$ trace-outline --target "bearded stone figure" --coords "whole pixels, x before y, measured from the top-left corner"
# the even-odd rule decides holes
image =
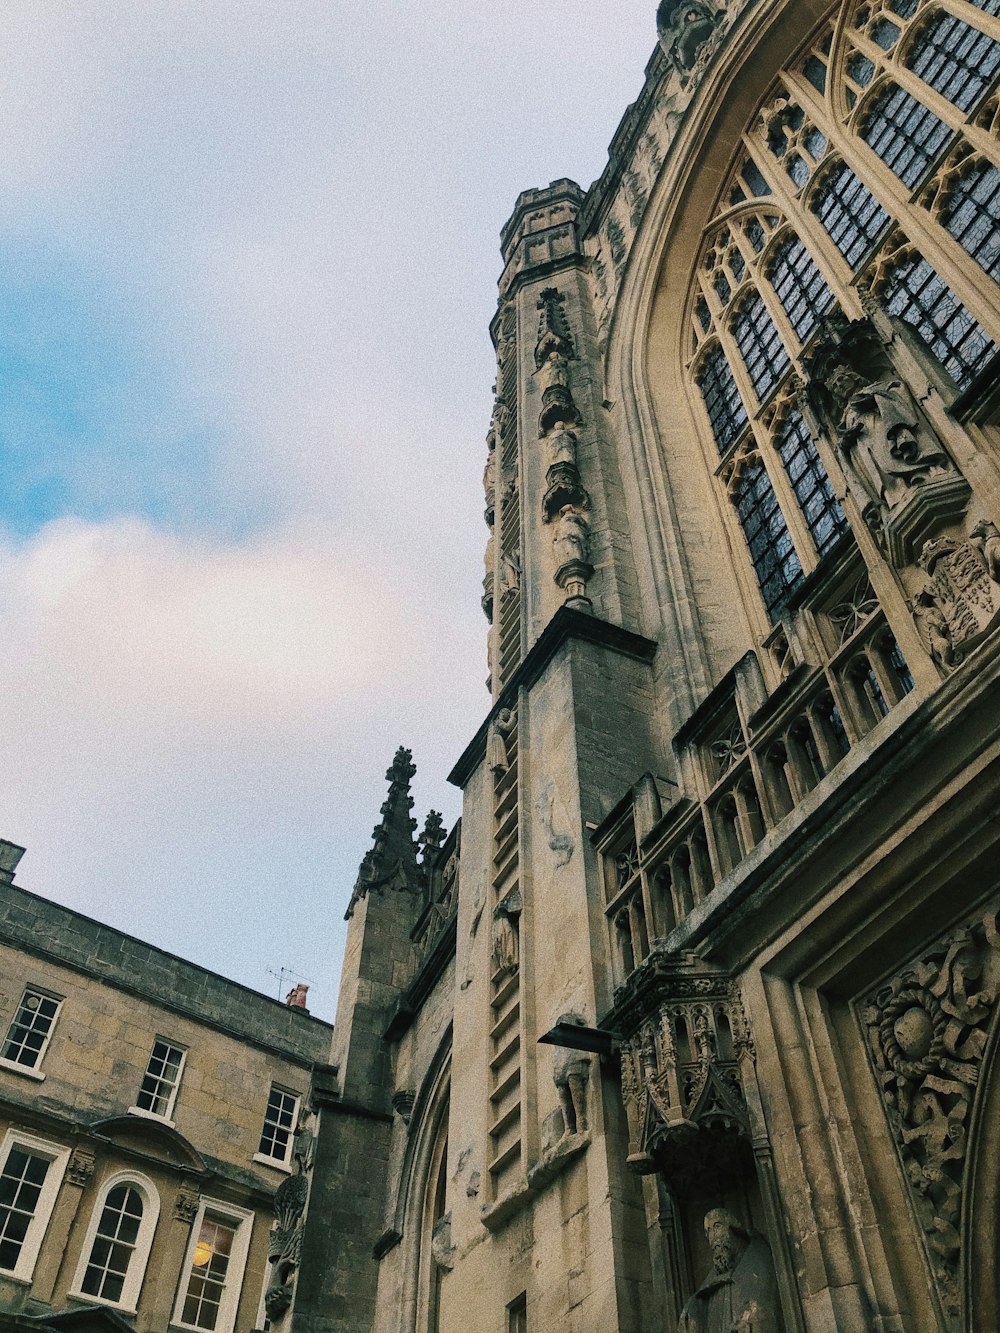
[[[922,423],[910,393],[899,380],[886,379],[867,384],[854,370],[843,367],[831,379],[828,387],[842,410],[838,428],[839,444],[852,476],[860,486],[868,503],[876,505],[881,513],[892,511],[908,498],[913,489],[933,475],[953,470],[950,460],[936,439]]]
[[[774,1265],[769,1247],[764,1237],[756,1234],[752,1236],[733,1214],[724,1209],[713,1209],[704,1218],[705,1232],[713,1255],[714,1269],[686,1304],[678,1326],[678,1333],[783,1333],[784,1327],[780,1309]]]

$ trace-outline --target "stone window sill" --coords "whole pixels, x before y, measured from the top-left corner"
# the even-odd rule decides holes
[[[260,1153],[254,1153],[252,1160],[255,1163],[260,1164],[285,1174],[292,1174],[292,1168],[290,1164],[266,1156]]]
[[[158,1115],[145,1109],[134,1106],[128,1108],[127,1114],[135,1116],[176,1130],[175,1122],[171,1119],[164,1116]]]
[[[10,1060],[6,1058],[0,1057],[0,1068],[35,1081],[40,1082],[45,1080],[46,1076],[43,1072],[33,1067],[26,1066]]]

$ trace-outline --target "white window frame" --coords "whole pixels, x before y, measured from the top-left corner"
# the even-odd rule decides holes
[[[269,1089],[268,1098],[268,1106],[273,1092],[278,1091],[294,1099],[292,1115],[292,1126],[285,1152],[283,1157],[273,1157],[258,1150],[253,1157],[252,1161],[287,1171],[289,1170],[294,1143],[295,1132],[302,1100],[301,1094],[276,1082],[272,1082]],[[258,1143],[263,1136],[264,1131],[267,1126],[267,1108],[265,1108],[265,1115]]]
[[[214,1333],[233,1333],[242,1294],[255,1214],[251,1211],[225,1201],[203,1197],[193,1224],[184,1260],[173,1313],[172,1326],[196,1333],[205,1333],[197,1326],[183,1322],[183,1313],[193,1268],[193,1257],[205,1215],[209,1213],[223,1221],[235,1224],[236,1229],[224,1289]]]
[[[10,1071],[42,1082],[46,1076],[40,1069],[60,1015],[64,998],[50,991],[45,987],[29,983],[25,985],[13,1014],[10,1019],[0,1050],[7,1045],[22,1005],[29,993],[56,1002],[56,1009],[42,1044],[38,1051],[36,1060],[30,1065],[0,1055],[0,1067]]]
[[[147,1266],[160,1208],[159,1195],[153,1182],[142,1173],[121,1170],[103,1181],[93,1209],[69,1295],[92,1304],[97,1304],[135,1314]],[[113,1301],[103,1297],[83,1292],[83,1284],[90,1261],[99,1226],[108,1196],[113,1189],[125,1183],[138,1190],[143,1200],[143,1214],[129,1264],[120,1300]]]
[[[173,1114],[186,1066],[188,1049],[176,1042],[157,1033],[154,1039],[136,1098],[136,1103],[128,1108],[129,1114],[150,1119],[174,1127]],[[171,1089],[168,1103],[164,1112],[155,1112],[138,1105],[138,1098],[142,1090],[142,1084],[149,1075],[149,1069],[154,1056],[156,1043],[161,1043],[175,1051],[179,1051],[181,1056],[177,1071],[176,1079]]]
[[[50,1166],[40,1193],[35,1211],[26,1233],[16,1265],[13,1269],[0,1269],[1,1274],[27,1284],[31,1282],[38,1257],[43,1243],[71,1153],[71,1149],[9,1128],[0,1147],[0,1169],[5,1167],[12,1149],[19,1148],[49,1161]]]

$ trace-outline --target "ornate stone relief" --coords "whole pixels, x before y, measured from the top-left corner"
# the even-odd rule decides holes
[[[946,935],[859,1005],[859,1017],[872,1067],[921,1232],[933,1278],[951,1330],[965,1327],[961,1302],[962,1213],[967,1137],[974,1116],[984,1054],[1000,988],[1000,902],[995,901],[981,918]]]
[[[561,510],[553,531],[553,544],[556,560],[555,582],[566,592],[566,604],[589,610],[590,602],[586,595],[586,586],[595,569],[590,562],[590,527],[585,513],[568,503]]]
[[[660,46],[678,75],[681,89],[702,74],[718,44],[718,35],[725,16],[725,4],[721,7],[698,0],[661,0],[657,13],[657,29]]]
[[[1000,542],[1000,534],[994,524],[984,521],[976,525],[970,538],[961,541],[949,536],[926,542],[917,563],[927,576],[925,586],[918,591],[912,603],[914,618],[931,655],[942,669],[948,671],[961,663],[965,656],[1000,623],[1000,574],[994,557]]]
[[[181,1189],[176,1196],[173,1213],[175,1219],[190,1224],[194,1222],[198,1212],[200,1203],[199,1195],[195,1192]]]

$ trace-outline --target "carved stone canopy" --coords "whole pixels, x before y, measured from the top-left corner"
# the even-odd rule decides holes
[[[728,974],[708,971],[700,960],[660,960],[655,956],[627,982],[612,1019],[625,1038],[622,1049],[622,1086],[629,1126],[629,1166],[641,1174],[658,1172],[676,1199],[723,1195],[752,1169],[752,1143],[757,1133],[745,1094],[745,1079],[753,1077],[754,1053],[738,991]]]

